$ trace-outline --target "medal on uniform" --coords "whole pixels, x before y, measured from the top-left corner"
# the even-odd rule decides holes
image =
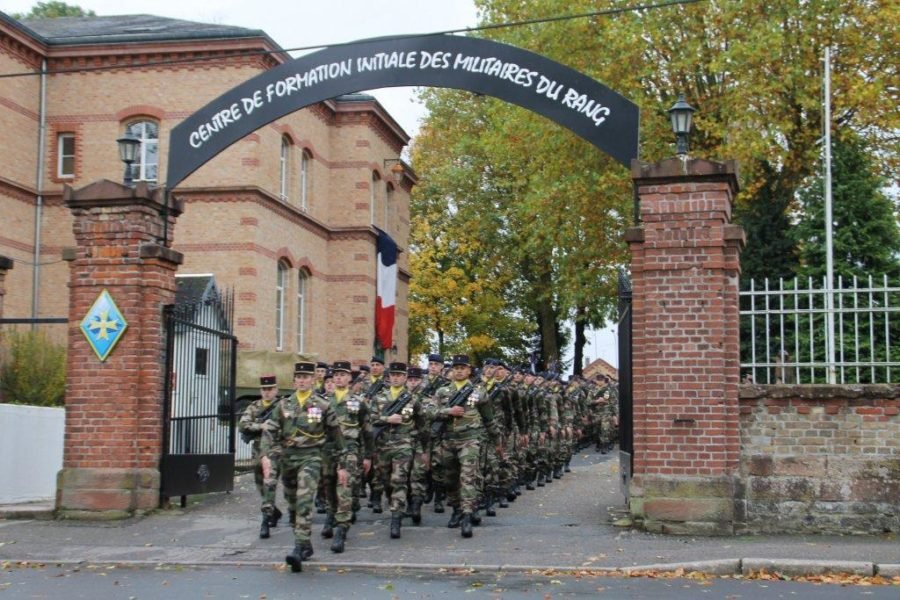
[[[408,420],[411,416],[412,415],[414,410],[411,406],[407,405],[401,410],[401,414],[404,420]]]
[[[322,411],[319,407],[315,406],[310,406],[307,412],[307,422],[311,424],[320,422],[322,418]]]
[[[359,400],[352,399],[347,402],[347,408],[349,413],[355,414],[359,411],[360,405]]]

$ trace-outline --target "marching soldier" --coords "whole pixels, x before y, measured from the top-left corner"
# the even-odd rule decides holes
[[[363,381],[359,391],[364,397],[367,403],[371,406],[375,397],[382,392],[386,385],[384,374],[384,360],[377,356],[372,356],[369,366],[370,374]],[[363,478],[362,487],[368,482],[371,492],[369,498],[368,506],[376,513],[382,513],[383,474],[378,473],[378,463],[373,461],[373,468]]]
[[[430,444],[430,467],[434,501],[433,511],[438,514],[444,513],[445,487],[443,472],[443,462],[441,457],[442,447],[439,439],[432,438]],[[423,383],[422,395],[426,400],[429,405],[437,390],[449,384],[450,380],[444,375],[445,367],[442,356],[438,354],[429,354],[428,361],[427,375]],[[426,504],[429,499],[425,499]]]
[[[315,370],[315,380],[314,389],[315,393],[323,396],[328,392],[325,388],[325,381],[328,370],[328,364],[320,361],[316,363]]]
[[[425,416],[421,404],[406,387],[407,365],[401,362],[392,362],[389,366],[389,376],[390,386],[375,396],[371,406],[376,455],[379,466],[377,472],[383,479],[383,489],[389,490],[391,516],[390,537],[396,539],[401,537],[401,521],[406,508],[409,493],[408,483],[413,454],[413,447],[418,443],[427,443],[427,434],[424,430]]]
[[[497,443],[497,433],[492,408],[486,397],[484,388],[470,383],[471,368],[467,354],[453,356],[451,376],[452,384],[440,388],[430,409],[432,418],[443,425],[436,423],[432,433],[443,436],[444,451],[442,455],[449,503],[453,508],[453,513],[447,527],[460,527],[462,536],[468,538],[472,536],[473,516],[477,506],[480,489],[479,457],[483,438],[492,446]]]
[[[294,376],[295,393],[281,400],[265,424],[261,446],[263,474],[268,481],[272,478],[274,465],[280,468],[286,496],[289,489],[296,489],[296,499],[290,508],[296,511],[296,523],[294,527],[295,546],[285,559],[294,573],[302,570],[302,561],[307,560],[313,555],[311,540],[311,514],[322,468],[322,456],[327,442],[331,442],[327,449],[338,466],[337,477],[339,485],[346,486],[349,482],[349,474],[345,466],[345,444],[336,412],[325,398],[314,393],[315,364],[310,362],[295,363]],[[267,497],[263,512],[270,517],[273,513],[273,498]]]
[[[409,515],[415,525],[419,525],[421,521],[421,508],[426,496],[428,488],[428,475],[431,465],[430,444],[419,436],[414,440],[412,464],[409,479]],[[423,369],[409,366],[406,384],[407,389],[424,409],[425,403],[429,399],[423,394],[424,388],[423,380],[424,374]],[[422,428],[422,433],[430,432],[430,424],[426,418]]]
[[[254,480],[261,497],[265,502],[266,496],[266,489],[261,461],[260,444],[264,425],[277,403],[277,380],[275,375],[265,375],[260,378],[260,390],[261,398],[251,403],[242,414],[238,426],[244,442],[250,442],[253,464]],[[264,540],[270,537],[270,527],[276,527],[282,515],[281,511],[272,503],[272,514],[267,515],[264,509],[261,523],[259,537]]]
[[[341,485],[337,477],[337,465],[331,458],[332,452],[326,452],[323,458],[323,476],[327,510],[326,522],[321,534],[324,538],[335,537],[331,547],[332,552],[339,553],[343,552],[347,533],[354,518],[354,492],[358,483],[361,463],[363,472],[368,472],[371,466],[372,436],[368,406],[363,397],[350,391],[351,365],[350,361],[336,361],[330,370],[334,384],[333,388],[326,397],[337,417],[346,446],[346,457],[344,461],[349,475],[349,480],[346,485]]]

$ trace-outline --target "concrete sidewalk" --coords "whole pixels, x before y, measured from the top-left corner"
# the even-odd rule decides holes
[[[495,518],[486,517],[472,539],[462,539],[458,530],[445,527],[449,514],[435,515],[430,505],[423,508],[423,525],[416,527],[405,520],[401,540],[390,540],[388,533],[389,514],[376,515],[364,507],[348,535],[347,550],[339,556],[327,550],[331,542],[318,535],[325,515],[316,515],[313,533],[314,556],[309,564],[340,568],[432,570],[470,568],[481,570],[603,570],[684,569],[720,574],[745,572],[762,568],[787,574],[813,574],[825,571],[900,576],[900,545],[894,533],[883,536],[775,536],[711,538],[661,536],[612,526],[608,515],[624,508],[617,480],[618,460],[587,450],[573,459],[572,472],[550,485],[525,493]],[[18,562],[173,565],[280,565],[294,543],[289,528],[282,523],[268,540],[258,540],[259,502],[250,473],[237,477],[233,493],[190,497],[187,508],[164,509],[142,518],[104,523],[24,519],[0,520],[0,561]],[[9,512],[0,507],[0,516],[10,517]]]

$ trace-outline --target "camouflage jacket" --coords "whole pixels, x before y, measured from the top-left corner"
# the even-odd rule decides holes
[[[496,443],[499,435],[494,417],[493,408],[488,400],[485,388],[481,384],[475,385],[467,381],[464,386],[458,390],[455,384],[444,386],[437,391],[429,408],[429,416],[434,420],[446,421],[445,439],[459,441],[479,438],[486,434],[489,442]],[[448,414],[450,401],[456,396],[458,392],[468,393],[468,397],[462,405],[465,412],[461,417],[453,417]]]
[[[427,444],[428,436],[425,411],[424,407],[418,396],[403,387],[396,397],[392,394],[391,388],[387,386],[373,398],[371,405],[371,423],[376,436],[375,446],[389,445],[393,447],[400,445],[414,445],[417,441],[423,445]],[[399,413],[402,418],[401,424],[388,424],[385,412],[404,394],[410,396]]]
[[[334,392],[330,393],[326,397],[337,417],[342,434],[348,446],[354,446],[358,449],[362,450],[365,456],[371,455],[373,450],[372,441],[372,430],[369,405],[363,396],[349,391],[340,402]]]
[[[330,451],[335,459],[342,458],[346,451],[346,445],[339,424],[337,413],[327,399],[314,393],[307,400],[304,406],[300,406],[296,393],[281,399],[264,426],[261,447],[261,452],[271,457],[277,458],[293,449],[324,449],[326,442],[331,442],[326,450]]]
[[[279,402],[279,398],[275,397],[267,406],[262,398],[258,399],[247,406],[240,419],[238,425],[238,429],[242,434],[242,438],[249,443],[252,443],[253,451],[258,453],[265,423],[272,407]]]

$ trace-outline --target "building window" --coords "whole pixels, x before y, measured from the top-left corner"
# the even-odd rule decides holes
[[[195,375],[208,375],[208,356],[209,352],[207,348],[196,347],[195,350]]]
[[[300,270],[298,281],[297,296],[297,353],[303,353],[306,349],[305,344],[306,326],[306,303],[307,289],[309,281],[309,276],[306,271]]]
[[[370,224],[375,225],[376,204],[378,184],[382,180],[377,172],[372,172],[372,179],[370,189]]]
[[[290,267],[285,263],[280,261],[277,268],[276,289],[276,299],[275,328],[276,350],[281,351],[284,345],[285,301],[286,297],[287,274]]]
[[[58,176],[62,178],[72,178],[75,174],[75,135],[71,133],[65,133],[58,136]]]
[[[281,141],[280,162],[280,199],[285,202],[288,200],[290,185],[290,165],[291,143],[288,137],[284,136]]]
[[[159,132],[158,125],[150,121],[138,121],[127,125],[126,133],[140,140],[141,143],[136,162],[131,166],[132,172],[132,179],[136,181],[147,181],[154,182],[158,180],[159,144],[158,145]]]
[[[300,169],[300,191],[299,204],[301,209],[308,210],[310,178],[311,155],[308,151],[304,150],[301,156]]]
[[[392,207],[393,198],[394,194],[394,188],[392,184],[388,183],[386,187],[386,194],[384,208],[384,224],[383,228],[385,232],[389,232],[390,215],[390,211]]]

